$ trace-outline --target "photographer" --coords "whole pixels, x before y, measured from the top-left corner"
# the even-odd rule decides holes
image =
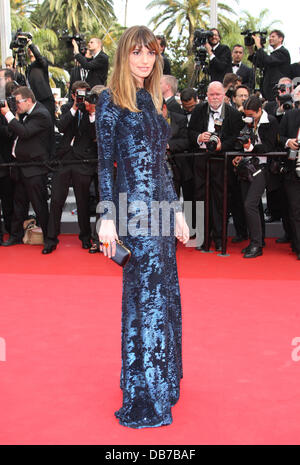
[[[11,232],[9,240],[3,243],[4,246],[10,246],[21,243],[24,234],[23,223],[27,218],[28,214],[29,201],[31,203],[43,232],[45,238],[47,230],[48,216],[46,177],[48,170],[45,164],[48,161],[50,152],[51,120],[49,113],[43,105],[36,101],[35,97],[32,91],[26,87],[19,87],[13,93],[17,108],[16,118],[6,103],[1,109],[1,112],[5,117],[8,123],[9,130],[13,132],[16,137],[12,150],[16,162],[23,165],[14,169],[14,178],[16,181],[14,196],[14,210],[11,225]],[[37,162],[42,165],[33,165],[32,162]]]
[[[262,213],[259,208],[261,202],[261,198],[266,186],[267,166],[267,158],[263,156],[255,156],[244,159],[240,156],[235,157],[232,163],[237,169],[237,174],[241,181],[241,187],[248,230],[249,232],[250,242],[248,246],[241,251],[244,253],[244,258],[254,258],[259,256],[263,253],[262,249],[264,241],[264,221]],[[244,104],[244,112],[246,117],[252,119],[250,134],[242,141],[245,153],[252,152],[261,154],[269,152],[275,151],[277,143],[279,127],[276,118],[269,116],[262,108],[262,102],[257,96],[251,96]]]
[[[203,152],[203,156],[195,156],[194,164],[195,200],[204,200],[205,193],[207,152],[224,152],[234,150],[235,141],[243,125],[241,114],[230,106],[224,103],[225,94],[223,85],[219,82],[213,82],[209,84],[207,92],[207,102],[197,105],[192,114],[189,125],[189,135],[191,146],[195,152]],[[210,195],[210,217],[211,221],[210,228],[210,240],[214,240],[216,250],[221,250],[222,224],[223,202],[223,163],[216,161],[211,162]]]
[[[45,240],[45,246],[41,253],[48,254],[55,250],[58,243],[58,236],[60,232],[60,225],[63,207],[69,191],[69,186],[73,186],[76,200],[79,226],[80,231],[79,238],[82,242],[83,249],[89,249],[91,245],[91,231],[89,209],[89,193],[90,186],[96,165],[87,163],[60,165],[58,170],[54,172],[52,184],[50,211],[47,236]],[[95,123],[95,104],[90,103],[86,100],[87,92],[90,88],[86,82],[82,81],[76,81],[72,87],[72,92],[73,104],[67,104],[61,107],[62,115],[56,122],[57,129],[64,134],[56,152],[56,156],[63,161],[78,160],[97,158]]]
[[[276,100],[271,101],[264,104],[264,109],[267,113],[277,117],[279,124],[282,117],[286,110],[287,111],[293,109],[293,103],[292,96],[293,84],[292,80],[288,77],[282,77],[279,81],[277,85],[275,85],[273,89]]]
[[[231,53],[230,48],[226,45],[219,44],[221,39],[220,34],[218,30],[214,28],[210,29],[212,35],[205,44],[205,48],[208,54],[209,58],[209,73],[211,81],[219,81],[222,83],[226,73],[232,73],[231,60]]]
[[[87,71],[87,75],[85,81],[89,84],[90,88],[96,85],[106,85],[108,70],[108,56],[103,52],[102,47],[102,41],[98,38],[91,38],[88,44],[88,50],[92,57],[91,59],[87,58],[79,52],[79,46],[76,40],[74,38],[72,41],[74,52],[74,57],[77,62]]]
[[[226,73],[223,80],[223,84],[225,93],[225,97],[224,102],[232,106],[233,102],[232,100],[235,90],[236,87],[240,84],[241,84],[241,78],[235,74],[233,73]]]
[[[161,77],[160,84],[162,93],[165,104],[166,102],[167,110],[170,112],[175,112],[183,114],[183,111],[180,105],[177,101],[175,97],[176,94],[178,89],[178,81],[174,76],[168,75],[164,75]]]
[[[165,54],[165,51],[167,44],[165,37],[162,35],[157,35],[156,37],[159,47],[161,55],[163,59],[163,75],[171,75],[171,67],[170,62],[168,58]]]
[[[254,45],[247,46],[249,54],[248,59],[259,68],[263,70],[264,73],[262,89],[262,95],[266,100],[271,101],[275,99],[273,89],[281,77],[288,76],[290,75],[290,55],[287,49],[282,45],[284,40],[284,34],[279,30],[273,30],[269,36],[269,43],[273,50],[269,56],[263,48],[261,37],[258,35],[252,35],[256,49],[256,52],[254,49]]]
[[[244,56],[244,48],[241,44],[236,44],[232,49],[232,73],[234,73],[242,78],[242,84],[245,85],[251,89],[255,88],[254,87],[254,75],[253,70],[249,67],[242,63],[242,60]]]
[[[232,99],[233,103],[232,107],[243,113],[244,111],[243,103],[250,97],[250,90],[247,86],[243,85],[240,85],[235,88]]]
[[[288,158],[286,161],[282,170],[284,187],[287,195],[289,211],[289,216],[291,224],[292,240],[292,247],[297,256],[298,260],[300,260],[300,109],[295,109],[285,113],[281,121],[279,130],[280,134],[280,141],[283,149],[288,151]]]
[[[49,83],[48,62],[47,58],[42,56],[37,46],[32,43],[30,39],[28,39],[28,54],[30,61],[30,63],[27,69],[27,77],[29,85],[35,96],[36,100],[43,104],[47,109],[51,116],[54,125],[55,119],[55,104],[54,99],[51,88]]]

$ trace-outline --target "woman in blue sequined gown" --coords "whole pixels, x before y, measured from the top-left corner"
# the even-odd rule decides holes
[[[161,59],[155,37],[149,29],[143,26],[134,26],[125,32],[119,42],[109,88],[101,94],[96,111],[96,121],[99,162],[100,205],[104,206],[99,232],[99,237],[104,254],[110,257],[115,254],[115,242],[119,237],[132,253],[131,259],[123,270],[122,323],[122,354],[121,387],[123,394],[123,405],[115,414],[121,424],[132,428],[155,427],[172,423],[171,407],[178,401],[180,381],[182,374],[181,341],[181,307],[175,251],[175,236],[184,243],[189,239],[189,232],[177,199],[165,160],[165,152],[170,129],[160,112],[162,102],[160,89]],[[167,204],[172,204],[170,230],[167,234],[168,222],[163,215],[151,215],[154,206],[163,201]],[[113,162],[117,161],[117,179],[113,179]]]

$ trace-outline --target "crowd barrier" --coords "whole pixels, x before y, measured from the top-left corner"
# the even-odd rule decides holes
[[[204,208],[204,251],[209,252],[209,233],[210,211],[209,207],[210,201],[210,163],[213,161],[223,162],[223,201],[222,224],[222,238],[221,255],[226,256],[227,254],[227,211],[228,177],[228,159],[238,156],[245,156],[245,152],[232,152],[218,153],[217,158],[215,152],[205,152],[206,160],[206,182]],[[56,167],[77,164],[85,164],[89,163],[94,164],[98,163],[98,159],[67,160],[69,161],[58,160],[54,159],[46,162],[6,163],[0,163],[0,167],[30,166],[45,166],[51,170],[55,171]],[[287,152],[272,152],[261,154],[251,152],[247,154],[252,156],[277,157],[282,157],[287,156]],[[203,156],[203,152],[189,153],[172,154],[173,157],[185,155],[183,156],[190,157]]]

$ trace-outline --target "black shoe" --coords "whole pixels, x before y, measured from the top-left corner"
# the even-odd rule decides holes
[[[90,249],[92,245],[90,241],[82,241],[82,248],[85,249]]]
[[[215,250],[217,251],[221,251],[222,249],[222,242],[218,240],[216,240],[215,243]]]
[[[196,234],[193,234],[193,235],[189,237],[189,241],[190,240],[196,239]]]
[[[255,258],[262,255],[263,253],[263,251],[262,247],[254,246],[252,246],[245,252],[244,257],[245,258]]]
[[[203,244],[194,248],[198,251],[209,251],[210,247],[210,242],[208,245],[208,250],[205,249],[205,245],[206,244],[202,243]]]
[[[10,237],[6,242],[2,242],[2,245],[5,246],[10,246],[19,244],[23,244],[23,240],[22,239],[18,239],[14,237]]]
[[[89,253],[92,254],[94,254],[100,252],[100,248],[99,244],[95,243],[93,243],[89,249]]]
[[[290,243],[290,238],[289,240],[285,234],[284,236],[277,238],[275,242],[279,244],[283,244]]]
[[[232,238],[231,242],[234,243],[239,243],[244,241],[248,239],[248,236],[243,236],[237,235],[237,236]]]
[[[42,254],[49,254],[53,252],[56,248],[56,245],[45,245],[45,246],[42,251]]]
[[[300,260],[300,253],[297,253],[297,259]]]

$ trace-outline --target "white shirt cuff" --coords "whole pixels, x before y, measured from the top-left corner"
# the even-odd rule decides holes
[[[6,119],[9,124],[15,117],[14,114],[10,111],[6,113],[5,116]]]
[[[77,111],[73,109],[75,108],[71,107],[70,111],[73,117],[75,116],[76,112]]]
[[[209,58],[210,62],[214,57],[215,59],[215,55],[213,54],[212,55],[211,54]]]

